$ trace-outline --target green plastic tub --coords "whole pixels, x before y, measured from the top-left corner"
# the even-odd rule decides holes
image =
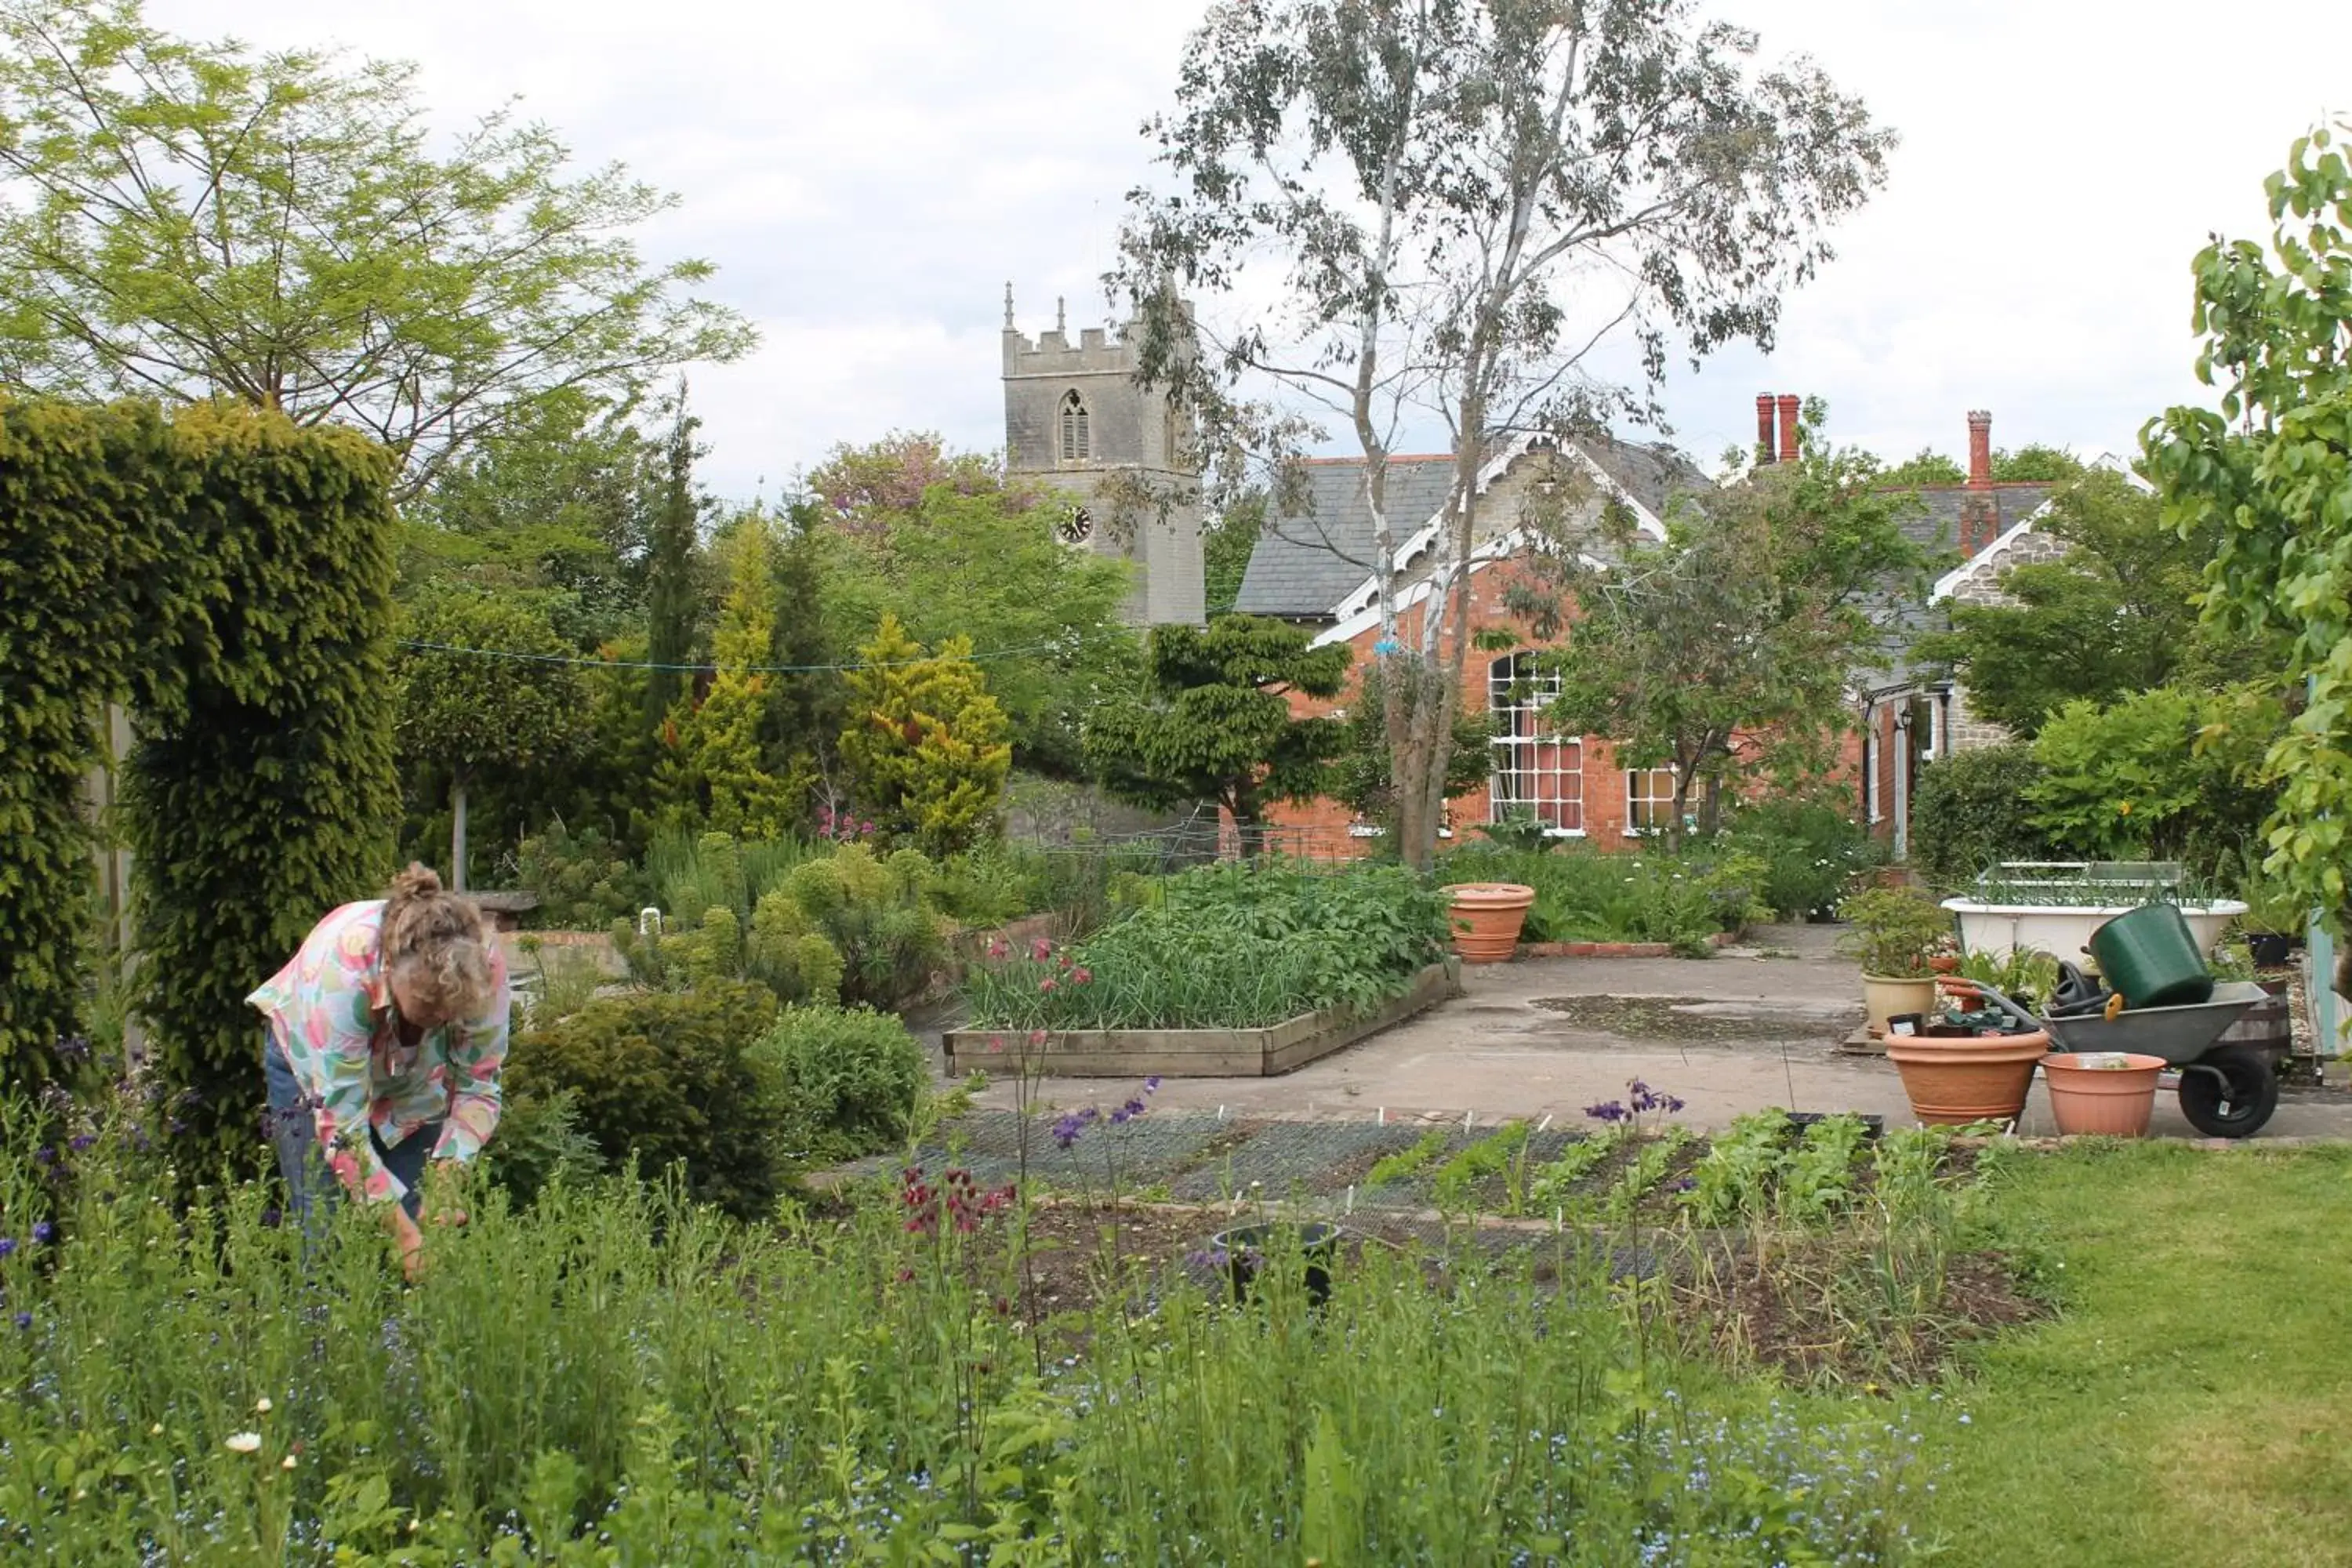
[[[2093,932],[2089,948],[2107,985],[2123,995],[2126,1009],[2197,1005],[2210,1000],[2215,983],[2189,926],[2176,905],[2167,902],[2150,903],[2105,923]]]

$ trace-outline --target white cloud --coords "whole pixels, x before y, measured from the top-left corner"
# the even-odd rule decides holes
[[[619,4],[616,0],[423,0],[322,12],[308,0],[149,0],[159,24],[202,37],[232,31],[267,48],[338,44],[419,61],[425,91],[446,124],[519,95],[593,163],[615,157],[686,200],[647,237],[656,253],[702,255],[720,267],[713,290],[763,322],[769,340],[750,362],[693,372],[719,486],[742,495],[819,458],[834,441],[874,439],[892,427],[936,428],[971,448],[1002,442],[996,338],[1004,279],[1015,280],[1024,326],[1035,331],[1064,294],[1076,321],[1096,321],[1123,193],[1150,172],[1139,123],[1166,102],[1198,0],[1140,0],[1089,10],[1042,0]],[[2188,263],[2210,229],[2261,233],[2260,180],[2329,103],[2348,108],[2340,63],[2352,52],[2352,11],[2300,7],[2291,34],[2175,0],[1714,0],[1710,9],[1760,29],[1766,57],[1808,52],[1906,137],[1886,193],[1840,235],[1841,258],[1788,305],[1773,354],[1728,350],[1666,392],[1676,439],[1704,460],[1751,436],[1754,394],[1789,390],[1829,398],[1835,434],[1891,454],[1963,447],[1968,408],[1993,409],[1997,440],[2123,449],[2147,414],[2198,392],[2189,374]]]

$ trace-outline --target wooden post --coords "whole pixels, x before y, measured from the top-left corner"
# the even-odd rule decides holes
[[[467,889],[467,810],[466,784],[462,774],[457,774],[453,784],[453,820],[451,858],[451,890],[463,892]]]

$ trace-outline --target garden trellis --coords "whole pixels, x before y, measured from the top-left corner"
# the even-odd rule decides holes
[[[62,1076],[59,1042],[79,1031],[96,842],[84,782],[98,760],[101,705],[127,702],[135,718],[124,768],[119,837],[132,850],[142,986],[136,999],[186,1130],[248,1152],[259,1089],[256,1026],[241,997],[290,952],[319,912],[372,889],[388,868],[398,800],[389,719],[394,456],[348,429],[300,428],[281,414],[214,404],[163,414],[152,405],[6,400],[0,406],[0,1072],[10,1086],[37,1087]]]

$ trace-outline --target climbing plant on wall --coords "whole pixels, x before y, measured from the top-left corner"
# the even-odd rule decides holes
[[[260,1092],[258,1023],[241,998],[285,961],[320,914],[381,886],[399,807],[391,744],[391,455],[350,430],[299,427],[276,413],[201,405],[165,421],[151,409],[0,402],[0,556],[12,563],[0,589],[0,1064],[11,1083],[41,1082],[55,1074],[54,1041],[74,1025],[92,846],[79,795],[101,700],[131,702],[138,741],[126,767],[124,833],[133,850],[143,1012],[165,1081],[183,1094],[182,1121],[223,1150],[249,1153]]]

